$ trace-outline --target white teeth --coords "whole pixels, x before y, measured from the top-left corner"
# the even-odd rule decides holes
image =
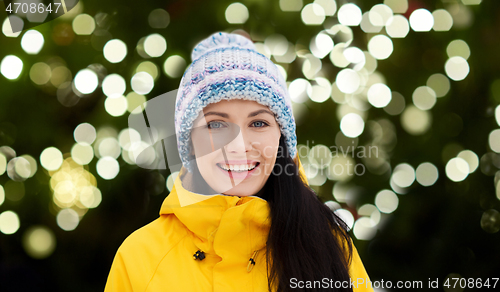
[[[233,171],[238,172],[248,171],[253,169],[257,166],[255,165],[248,164],[240,165],[231,165],[223,164],[225,165],[218,164],[218,166],[227,171],[229,170]]]

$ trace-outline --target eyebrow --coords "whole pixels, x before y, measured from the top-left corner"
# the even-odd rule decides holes
[[[248,116],[249,117],[253,117],[258,115],[262,113],[266,113],[272,115],[274,118],[274,114],[268,110],[264,109],[261,109],[250,113]],[[208,112],[201,117],[203,117],[210,116],[208,115],[213,115],[220,116],[225,118],[229,118],[229,115],[225,113],[220,112],[216,112],[210,111],[212,112]]]

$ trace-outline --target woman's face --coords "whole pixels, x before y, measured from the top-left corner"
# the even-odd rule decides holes
[[[279,125],[269,108],[254,101],[235,99],[237,100],[225,100],[206,106],[194,122],[191,134],[196,162],[201,175],[210,187],[218,193],[237,196],[248,196],[257,194],[264,186],[274,166],[281,134]]]

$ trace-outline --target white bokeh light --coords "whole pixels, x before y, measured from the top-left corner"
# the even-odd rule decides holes
[[[13,234],[17,232],[20,226],[20,221],[18,216],[15,212],[11,211],[3,211],[5,212],[0,213],[0,232],[7,235]]]
[[[150,35],[145,39],[144,44],[144,49],[146,53],[147,54],[151,57],[158,57],[162,56],[165,52],[167,48],[167,43],[165,39],[162,35],[156,33]]]
[[[347,113],[341,120],[340,124],[340,128],[343,134],[348,137],[353,138],[357,137],[363,132],[365,123],[361,116],[355,113]]]
[[[454,57],[449,58],[445,64],[445,69],[447,76],[451,79],[455,81],[460,81],[465,79],[469,73],[470,71],[469,65],[467,61],[467,60],[462,57],[458,56],[454,56]]]
[[[8,79],[13,80],[17,79],[20,75],[22,71],[23,67],[23,63],[21,59],[16,56],[12,55],[8,55],[3,58],[1,63],[0,64],[0,71],[3,76]]]
[[[393,192],[390,190],[383,190],[379,192],[378,192],[375,199],[375,203],[376,207],[381,211],[379,212],[387,213],[391,213],[395,211],[397,209],[399,202],[398,196]]]
[[[110,96],[115,94],[122,95],[123,95],[126,90],[126,83],[124,78],[118,74],[110,74],[104,78],[102,85],[103,92],[106,96]]]
[[[70,208],[67,208],[60,210],[57,215],[56,218],[57,223],[60,228],[66,231],[70,231],[74,230],[78,226],[80,219],[77,212],[74,210]]]
[[[359,87],[361,83],[361,80],[359,74],[355,71],[351,69],[343,69],[337,74],[336,79],[336,83],[338,88],[341,92],[349,94],[353,93],[358,90]]]
[[[446,165],[445,169],[447,177],[451,180],[455,182],[463,181],[468,176],[469,172],[469,165],[464,159],[457,157],[450,159]]]
[[[110,180],[114,178],[118,175],[120,168],[118,163],[117,160],[112,157],[106,156],[99,159],[96,165],[97,172],[103,179]]]
[[[423,186],[430,186],[434,184],[437,180],[439,176],[438,174],[438,170],[436,166],[429,162],[424,162],[419,165],[416,170],[416,178],[417,182],[421,184]]]
[[[356,26],[360,24],[362,20],[362,12],[360,8],[355,4],[352,3],[348,3],[341,6],[337,13],[339,23],[346,26]]]
[[[432,13],[431,13],[426,9],[421,8],[413,11],[411,15],[410,14],[409,22],[412,29],[417,32],[425,32],[429,31],[433,28],[434,24],[434,19]]]
[[[389,87],[386,85],[382,83],[377,83],[372,85],[369,89],[367,93],[367,97],[370,104],[377,108],[381,108],[387,106],[390,102],[392,98],[392,93]]]
[[[38,54],[43,47],[44,43],[44,38],[42,34],[36,30],[28,30],[23,36],[21,40],[21,46],[26,53],[31,54]]]
[[[225,12],[225,17],[228,23],[235,24],[240,24],[244,23],[248,20],[249,16],[249,12],[247,7],[243,4],[238,2],[230,4],[226,9]]]
[[[407,36],[409,32],[410,29],[408,21],[404,16],[400,15],[395,15],[388,20],[386,27],[386,31],[389,36],[393,38],[403,38]]]
[[[50,171],[58,170],[61,166],[63,161],[63,156],[60,150],[54,147],[49,147],[42,151],[42,152],[40,156],[40,162],[42,166],[46,169]]]
[[[131,86],[134,92],[144,95],[150,93],[154,86],[154,80],[152,76],[146,72],[138,72],[132,77],[131,82]]]
[[[94,92],[98,85],[98,78],[95,72],[89,69],[81,69],[76,75],[74,79],[74,84],[77,90],[82,93],[85,94],[90,94],[90,93]]]
[[[118,39],[112,39],[106,43],[103,49],[103,53],[105,58],[111,63],[118,63],[122,61],[126,56],[128,51],[127,52],[127,47],[125,43],[122,41]]]
[[[391,39],[388,37],[384,35],[377,35],[373,37],[369,40],[368,46],[368,50],[372,56],[379,60],[383,60],[388,58],[392,53],[394,48],[393,49],[393,44]]]
[[[301,14],[302,21],[307,25],[320,25],[324,22],[325,18],[325,12],[322,6],[318,4],[314,3],[309,3],[302,9]]]

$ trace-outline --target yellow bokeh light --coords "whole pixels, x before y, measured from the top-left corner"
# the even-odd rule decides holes
[[[444,75],[439,73],[437,73],[430,76],[427,81],[427,86],[431,88],[435,93],[437,97],[442,97],[446,95],[449,92],[450,88],[450,82],[448,78]]]
[[[451,15],[447,10],[443,9],[438,9],[434,11],[433,10],[432,16],[433,14],[434,22],[433,29],[436,31],[448,31],[452,28],[453,24],[453,19]]]
[[[136,73],[141,72],[145,72],[149,74],[153,77],[154,80],[156,80],[158,76],[158,67],[153,62],[147,61],[143,61],[145,62],[141,62],[137,67],[135,71]]]
[[[0,185],[0,206],[4,203],[5,199],[5,191],[2,185]]]
[[[63,161],[63,156],[60,150],[54,147],[49,147],[45,149],[41,152],[40,158],[40,162],[42,166],[46,169],[50,171],[58,170],[61,166]]]
[[[7,159],[4,154],[0,152],[0,176],[4,174],[2,173],[5,173],[7,165]]]
[[[151,57],[158,57],[162,56],[165,52],[167,48],[167,43],[165,39],[162,35],[156,33],[148,36],[146,38],[144,42],[144,50],[147,55]]]
[[[11,211],[5,211],[0,214],[0,232],[7,235],[14,234],[19,229],[20,225],[20,221],[18,216],[15,212]]]
[[[36,225],[31,227],[23,234],[23,238],[22,240],[24,249],[29,256],[36,259],[42,259],[47,257],[51,255],[55,249],[56,245],[56,238],[53,232],[48,227],[41,225]]]
[[[75,143],[77,144],[74,144],[71,150],[71,156],[75,162],[81,165],[85,165],[89,164],[92,160],[94,156],[93,148],[90,145],[86,144],[81,144]]]
[[[186,63],[185,59],[180,56],[176,55],[173,55],[166,59],[163,68],[166,75],[172,78],[176,78],[181,77],[184,72],[186,68]]]
[[[50,76],[50,81],[53,86],[57,88],[60,88],[65,82],[70,81],[72,77],[71,72],[66,66],[58,66],[53,69],[52,70]],[[81,80],[78,81],[81,82]],[[81,85],[81,84],[82,83],[78,84]]]
[[[321,25],[325,20],[325,12],[322,6],[318,4],[314,3],[310,3],[305,6],[304,7],[301,12],[301,17],[304,24],[309,25]]]
[[[437,180],[439,176],[438,174],[438,170],[436,166],[429,162],[424,162],[419,165],[416,170],[416,178],[417,182],[421,184],[423,186],[430,186],[434,184]]]
[[[235,24],[241,24],[245,23],[248,19],[249,17],[249,13],[248,8],[243,4],[238,2],[230,4],[226,9],[225,12],[225,17],[228,23]]]
[[[153,10],[149,13],[148,20],[149,25],[153,28],[161,29],[165,28],[169,25],[170,21],[170,17],[169,13],[165,10],[160,8]]]
[[[279,1],[280,9],[283,11],[299,11],[302,9],[303,5],[303,0],[281,0]]]
[[[142,112],[146,107],[147,103],[145,102],[147,101],[145,96],[132,91],[126,96],[127,102],[127,111],[133,114],[137,114]]]
[[[405,14],[408,9],[408,0],[384,0],[384,4],[390,7],[394,13],[398,13]]]
[[[49,65],[43,62],[34,63],[30,70],[30,77],[33,82],[38,85],[42,85],[46,84],[50,80],[52,72],[51,69]]]
[[[90,35],[94,32],[96,25],[95,26],[95,21],[93,17],[87,14],[80,14],[73,19],[72,25],[74,32],[78,35]]]
[[[426,110],[422,110],[413,105],[408,105],[401,115],[401,124],[404,130],[413,135],[420,135],[426,132],[430,127],[432,123],[432,117],[430,113]]]
[[[450,57],[459,56],[467,60],[471,54],[470,49],[468,45],[465,41],[458,39],[460,40],[454,40],[450,42],[446,50],[449,58]]]

